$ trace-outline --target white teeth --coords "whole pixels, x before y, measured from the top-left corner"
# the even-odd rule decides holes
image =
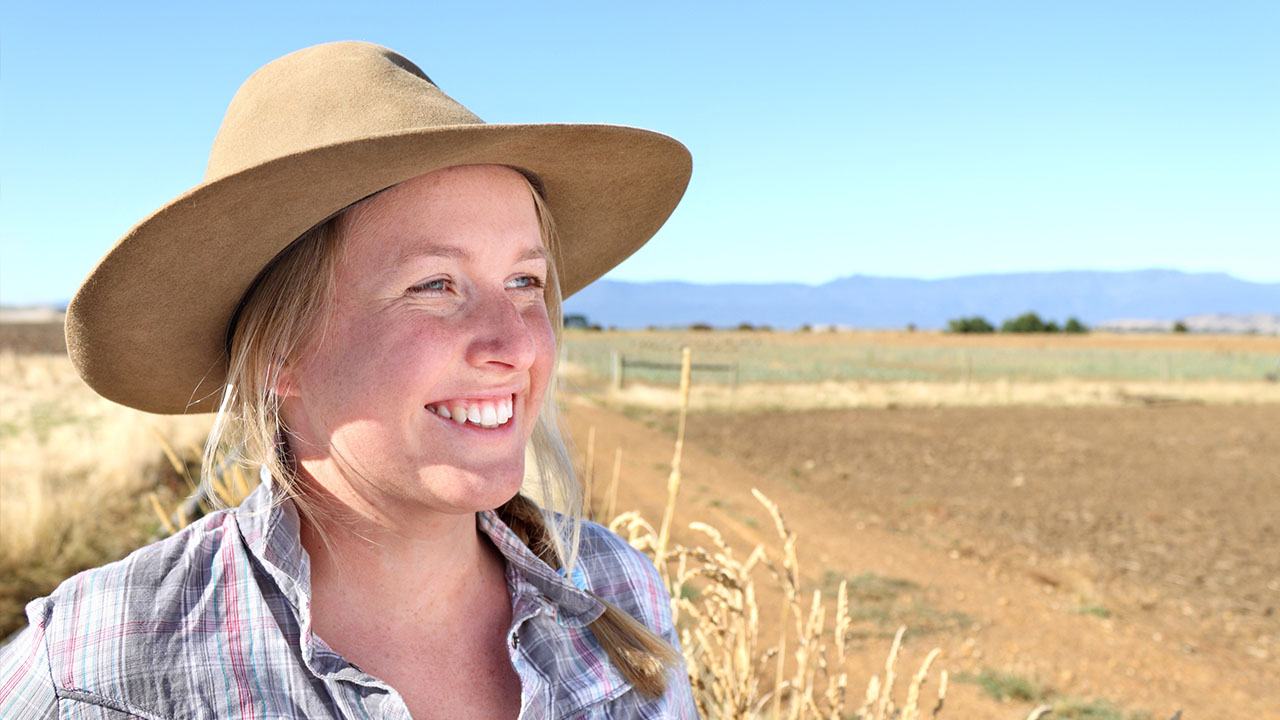
[[[426,409],[446,419],[450,419],[460,424],[468,422],[489,429],[495,428],[507,423],[513,416],[513,399],[509,397],[493,401],[482,401],[468,406],[460,403],[450,406],[444,403],[436,405],[427,405]]]

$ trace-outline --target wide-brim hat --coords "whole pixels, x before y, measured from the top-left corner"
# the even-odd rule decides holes
[[[204,181],[165,205],[128,231],[93,269],[70,302],[66,319],[67,350],[78,372],[96,392],[115,402],[158,414],[216,410],[226,378],[226,330],[243,296],[266,265],[304,231],[373,193],[422,174],[457,165],[496,164],[514,167],[535,179],[558,229],[561,291],[567,297],[607,272],[642,246],[663,225],[683,195],[691,173],[691,158],[684,145],[662,134],[630,127],[583,124],[487,124],[439,89],[416,65],[387,48],[360,42],[338,42],[304,49],[277,59],[254,73],[235,94],[213,145]]]

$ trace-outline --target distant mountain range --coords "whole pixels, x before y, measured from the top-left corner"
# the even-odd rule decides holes
[[[1118,320],[1116,327],[1155,329],[1190,317],[1215,317],[1239,331],[1280,332],[1280,283],[1252,283],[1221,273],[1187,273],[1168,269],[1118,272],[1080,271],[977,275],[931,280],[854,275],[819,285],[792,283],[760,284],[698,284],[682,282],[650,282],[598,281],[567,300],[564,312],[586,315],[590,322],[607,327],[637,328],[705,323],[717,327],[735,327],[744,322],[783,329],[822,325],[868,328],[943,328],[951,317],[981,315],[998,326],[1003,320],[1030,311],[1061,323],[1071,315],[1092,326]],[[1251,321],[1237,316],[1256,316]]]

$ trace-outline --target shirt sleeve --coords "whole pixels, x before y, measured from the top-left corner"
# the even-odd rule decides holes
[[[33,720],[57,717],[58,711],[45,639],[45,633],[43,624],[33,623],[0,649],[0,717],[15,720]]]

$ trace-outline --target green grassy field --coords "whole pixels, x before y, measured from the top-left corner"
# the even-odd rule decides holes
[[[686,343],[694,348],[697,364],[727,366],[714,369],[694,369],[694,381],[699,384],[804,383],[831,381],[900,382],[977,382],[992,381],[1041,382],[1065,380],[1265,382],[1280,372],[1280,345],[1275,337],[1230,337],[1146,338],[1126,336],[1045,336],[999,337],[951,336],[934,333],[656,332],[567,332],[561,359],[585,375],[606,379],[612,377],[617,355],[626,363],[625,380],[656,384],[676,384],[678,377],[679,348]],[[635,362],[671,364],[670,368],[634,367]]]

